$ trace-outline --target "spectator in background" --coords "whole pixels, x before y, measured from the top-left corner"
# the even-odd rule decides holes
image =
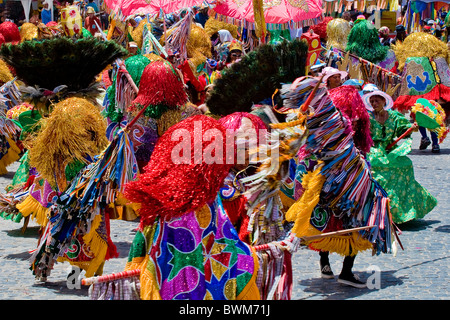
[[[342,15],[342,19],[349,21],[349,22],[352,21],[351,14],[349,11],[345,11]]]
[[[102,31],[98,29],[97,25],[100,26],[100,20],[95,16],[95,12],[93,7],[88,7],[87,10],[87,16],[85,20],[85,28],[94,36],[96,33]]]
[[[389,28],[386,26],[382,26],[378,31],[380,39],[380,41],[383,46],[388,46],[388,48],[391,44],[391,40],[390,35],[389,37],[390,32]]]
[[[103,30],[107,30],[109,27],[109,15],[106,11],[106,5],[104,1],[103,1],[100,6],[101,10],[99,17],[99,18],[101,22],[101,26]]]
[[[352,15],[350,11],[346,11],[342,14],[341,18],[349,22],[351,27],[352,25],[353,27],[353,22]]]
[[[41,13],[41,19],[43,24],[47,24],[48,22],[53,21],[52,16],[52,12],[50,8],[49,9],[49,4],[46,0],[43,4],[43,7]]]
[[[209,7],[206,6],[206,7],[201,8],[195,16],[194,19],[194,21],[202,25],[202,27],[204,27],[206,22],[208,19],[209,18],[208,13]]]
[[[406,37],[407,36],[405,27],[403,25],[399,24],[400,25],[397,25],[395,30],[396,32],[396,37],[392,40],[391,44],[395,45],[397,41],[402,42]]]
[[[129,53],[129,56],[128,57],[132,56],[137,54],[138,50],[138,46],[136,42],[130,42],[128,43],[128,47],[127,49]]]
[[[86,6],[86,10],[90,7],[92,7],[94,9],[95,13],[99,13],[99,9],[97,5],[93,0],[89,0],[89,2]]]

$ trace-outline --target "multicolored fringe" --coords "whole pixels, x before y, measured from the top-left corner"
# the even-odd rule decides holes
[[[372,230],[362,231],[357,235],[327,238],[311,243],[311,247],[320,250],[335,252],[344,255],[349,255],[351,246],[352,250],[351,254],[355,254],[359,251],[375,247],[377,253],[384,252],[390,252],[391,246],[390,238],[392,230],[388,212],[389,206],[386,192],[372,179],[369,166],[355,146],[351,135],[346,134],[351,124],[342,116],[330,100],[329,96],[325,95],[313,106],[314,114],[307,119],[308,136],[306,144],[306,151],[312,155],[319,155],[319,161],[313,173],[308,173],[302,182],[305,190],[297,205],[293,205],[289,210],[286,216],[287,220],[295,222],[292,232],[299,237],[333,231],[372,225],[376,227]]]
[[[194,23],[194,13],[189,9],[184,17],[176,23],[166,32],[167,38],[163,35],[162,39],[160,41],[164,38],[165,47],[170,49],[174,52],[178,51],[180,55],[181,60],[184,61],[187,59],[187,44],[189,36],[191,31],[191,27]]]
[[[41,238],[38,248],[32,257],[32,268],[36,275],[48,275],[55,261],[68,261],[85,269],[87,276],[91,276],[102,264],[106,260],[117,255],[116,249],[109,236],[109,216],[105,208],[114,203],[123,190],[124,184],[136,178],[138,171],[132,143],[127,133],[121,129],[105,151],[97,157],[94,162],[85,167],[72,181],[68,189],[62,194],[51,208],[51,217],[47,229],[46,236]]]
[[[41,226],[44,227],[47,225],[49,218],[49,209],[45,207],[37,200],[33,196],[29,195],[20,203],[16,207],[24,218],[28,216]]]
[[[293,283],[292,265],[291,258],[292,254],[288,251],[282,249],[274,243],[268,244],[266,249],[262,250],[256,250],[259,262],[259,266],[257,280],[257,287],[259,288],[261,300],[290,300],[292,291]]]

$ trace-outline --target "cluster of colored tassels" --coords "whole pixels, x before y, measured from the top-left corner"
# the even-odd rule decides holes
[[[96,217],[102,214],[102,212],[108,205],[113,204],[124,189],[125,184],[136,179],[138,168],[133,149],[133,145],[126,131],[120,130],[110,145],[75,177],[65,192],[61,194],[57,203],[52,206],[52,216],[49,221],[48,230],[45,236],[41,238],[39,246],[33,257],[35,273],[39,274],[39,268],[50,274],[45,270],[51,267],[58,257],[62,256],[68,251],[73,239],[80,235],[86,235],[90,233]]]

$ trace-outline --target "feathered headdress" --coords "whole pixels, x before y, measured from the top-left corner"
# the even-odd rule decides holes
[[[398,69],[402,71],[406,63],[407,58],[412,57],[425,57],[430,58],[443,57],[450,64],[450,56],[449,51],[446,44],[434,36],[423,32],[416,32],[407,36],[403,42],[397,42],[397,44],[393,46],[394,51],[399,63]]]
[[[337,18],[330,21],[327,25],[327,49],[333,48],[337,48],[345,51],[348,36],[351,30],[350,24],[346,19]]]
[[[347,118],[352,125],[354,133],[353,140],[354,138],[355,145],[358,149],[364,152],[369,152],[373,142],[370,131],[370,118],[364,103],[358,91],[354,86],[348,85],[345,85],[329,90],[330,97],[334,104]]]
[[[10,43],[15,44],[19,43],[21,40],[21,35],[18,27],[15,23],[8,21],[6,21],[0,24],[0,32],[3,36],[5,40],[6,43]]]
[[[88,163],[90,159],[99,154],[107,145],[108,141],[106,138],[106,124],[97,107],[85,100],[80,98],[73,97],[64,100],[57,104],[49,117],[39,121],[42,127],[35,138],[26,142],[29,149],[29,157],[30,165],[36,168],[43,178],[48,180],[51,185],[57,185],[61,189],[65,189],[67,181],[65,179],[66,166],[75,161],[83,163]]]
[[[66,97],[79,93],[86,95],[91,91],[98,92],[94,85],[97,75],[101,73],[105,67],[116,59],[125,55],[128,51],[111,41],[101,41],[94,38],[87,38],[74,40],[65,37],[55,39],[39,41],[26,41],[18,45],[1,46],[0,55],[7,63],[13,67],[19,80],[25,83],[27,88],[24,99],[32,100],[36,106],[40,101],[48,105],[50,99],[56,102]]]
[[[179,217],[191,211],[198,209],[210,201],[214,200],[232,165],[219,162],[208,163],[204,155],[211,151],[211,143],[218,147],[213,152],[220,152],[219,149],[226,150],[225,129],[216,119],[202,115],[197,115],[188,118],[171,127],[161,136],[156,145],[149,162],[137,181],[130,182],[126,185],[124,194],[126,198],[133,202],[142,204],[140,211],[141,221],[141,226],[149,225],[158,215],[161,219],[169,220],[175,217]],[[217,134],[212,140],[203,138],[206,131]],[[184,161],[175,161],[174,158],[182,157]],[[176,134],[180,139],[173,139]],[[221,157],[220,153],[215,155]]]
[[[365,19],[358,18],[355,22],[348,36],[348,40],[346,50],[347,51],[359,57],[369,61],[373,63],[378,63],[382,61],[386,58],[389,48],[390,47],[384,46],[380,43],[377,30],[374,25]]]
[[[154,61],[145,67],[140,80],[139,93],[128,109],[128,111],[132,113],[143,108],[147,108],[143,115],[153,118],[159,119],[163,113],[170,109],[174,110],[183,105],[189,100],[186,92],[184,89],[184,85],[178,72],[170,62],[166,61]]]
[[[234,64],[229,68],[225,70],[220,78],[215,81],[214,87],[209,98],[207,98],[206,103],[211,113],[222,116],[236,112],[250,112],[253,105],[257,104],[266,99],[272,97],[275,91],[281,87],[281,83],[286,83],[294,81],[299,74],[304,74],[305,70],[306,57],[308,49],[307,44],[303,41],[295,40],[291,42],[285,41],[274,46],[269,44],[263,45],[245,55],[242,60]]]

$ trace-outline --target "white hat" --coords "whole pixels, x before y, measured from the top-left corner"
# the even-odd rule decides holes
[[[340,74],[341,76],[341,80],[343,80],[347,77],[348,73],[344,71],[341,71],[335,68],[331,67],[325,67],[322,71],[321,75],[325,75],[322,81],[325,83],[327,83],[328,78],[337,74]]]
[[[379,90],[377,86],[375,84],[369,83],[365,85],[362,89],[362,90],[364,94],[375,91]]]
[[[362,97],[363,100],[367,110],[372,111],[373,111],[373,108],[370,102],[370,98],[373,96],[380,96],[384,98],[386,102],[386,104],[384,108],[385,110],[390,109],[392,108],[394,103],[392,97],[388,94],[380,90],[375,90],[366,94]]]

